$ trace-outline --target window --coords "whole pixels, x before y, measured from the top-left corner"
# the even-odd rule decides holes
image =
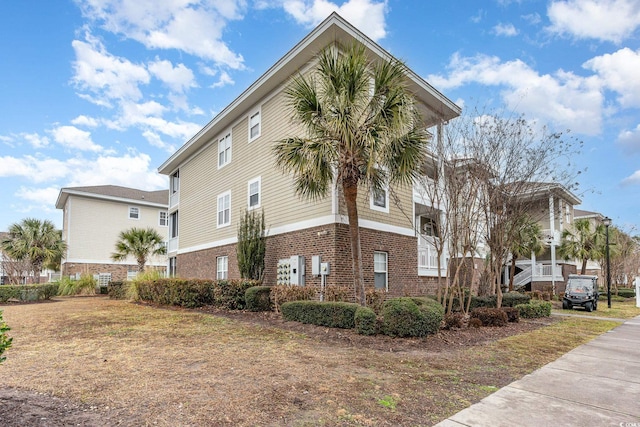
[[[179,191],[179,171],[176,171],[175,173],[171,175],[170,180],[170,186],[171,194],[175,193]]]
[[[218,280],[226,280],[228,277],[228,256],[220,256],[222,257],[217,257],[217,276],[216,276]]]
[[[129,219],[138,219],[140,218],[140,214],[139,209],[138,207],[129,207]]]
[[[566,204],[565,209],[566,224],[570,224],[571,222],[571,215],[570,206]]]
[[[217,226],[221,227],[230,225],[230,197],[231,193],[229,191],[218,196],[217,203],[217,211],[218,215]]]
[[[260,207],[261,199],[260,201],[261,195],[261,178],[259,177],[248,182],[248,208],[252,209]]]
[[[165,211],[160,211],[159,214],[159,226],[167,226],[168,224],[168,213]]]
[[[169,259],[169,277],[174,277],[176,276],[177,268],[177,257],[172,257],[170,258]]]
[[[371,194],[370,207],[371,209],[387,213],[389,212],[389,201],[388,192],[386,188],[382,188],[377,190],[373,189]]]
[[[230,131],[229,133],[219,139],[218,146],[218,152],[219,158],[218,167],[220,168],[228,164],[231,160],[231,151],[232,139]]]
[[[374,284],[376,289],[383,289],[388,291],[387,262],[388,254],[385,252],[374,252]]]
[[[178,211],[176,211],[170,214],[170,218],[169,225],[170,225],[169,236],[170,238],[174,238],[178,237]]]
[[[249,142],[250,142],[259,137],[261,133],[261,113],[259,109],[249,116]]]
[[[426,217],[421,215],[420,220],[420,233],[424,236],[434,237],[438,237],[436,222],[433,218]]]

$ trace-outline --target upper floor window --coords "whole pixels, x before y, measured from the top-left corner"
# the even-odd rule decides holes
[[[129,219],[139,219],[140,217],[140,212],[138,207],[129,207]]]
[[[168,213],[165,211],[160,211],[159,214],[159,226],[167,226],[168,224]]]
[[[170,219],[169,223],[170,227],[169,232],[169,236],[170,238],[174,238],[178,237],[178,211],[177,211],[170,213]]]
[[[223,167],[231,161],[231,155],[232,139],[231,132],[230,132],[218,140],[218,168]]]
[[[178,192],[179,190],[179,171],[176,171],[175,173],[171,175],[170,180],[170,189],[172,194]]]
[[[438,237],[437,225],[435,220],[429,217],[421,216],[420,219],[420,233],[424,236],[434,237]]]
[[[257,138],[261,135],[261,111],[259,110],[250,114],[249,119],[249,142]]]
[[[248,182],[248,208],[251,209],[260,207],[261,201],[261,178],[259,177]]]
[[[373,189],[371,193],[370,202],[370,207],[371,209],[387,213],[389,213],[389,197],[387,188],[383,188],[379,189]]]
[[[217,201],[217,226],[221,227],[230,225],[230,199],[231,193],[228,191],[218,196]]]

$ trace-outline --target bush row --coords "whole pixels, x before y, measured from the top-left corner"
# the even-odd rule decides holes
[[[21,301],[30,301],[47,300],[58,294],[58,283],[46,283],[44,284],[18,285],[4,285],[0,286],[0,302],[6,302],[11,299],[15,299]]]
[[[251,280],[223,280],[217,281],[193,279],[161,278],[152,280],[136,280],[134,284],[138,299],[149,302],[166,305],[173,305],[190,308],[198,307],[206,305],[213,305],[228,309],[244,309],[246,304],[245,297],[245,291],[258,283]],[[122,289],[109,293],[122,294]]]
[[[281,309],[284,320],[295,321],[307,324],[311,324],[336,328],[351,329],[355,327],[355,315],[356,311],[360,306],[354,303],[338,302],[322,302],[305,300],[307,301],[292,301],[282,304]]]
[[[549,317],[551,314],[552,303],[544,301],[533,300],[527,304],[521,304],[516,306],[515,308],[518,309],[520,317],[525,318],[532,318]]]
[[[528,303],[531,299],[531,295],[518,292],[508,292],[503,294],[502,303],[501,307],[515,307],[516,305]],[[472,296],[469,308],[471,310],[482,307],[492,308],[496,308],[497,304],[497,295],[490,295],[488,296]],[[460,310],[460,303],[458,297],[454,297],[453,306],[453,310],[456,311]]]
[[[618,290],[617,295],[624,298],[632,298],[636,296],[635,291],[633,288],[618,288]],[[605,293],[606,295],[606,290]]]

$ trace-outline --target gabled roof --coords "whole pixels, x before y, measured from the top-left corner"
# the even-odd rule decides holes
[[[554,194],[569,202],[573,205],[578,205],[581,203],[581,199],[570,191],[568,188],[561,184],[552,182],[531,182],[525,183],[521,182],[516,185],[518,195],[535,198],[548,196],[550,194]]]
[[[574,209],[574,219],[591,218],[593,218],[602,220],[605,217],[601,213],[588,211],[584,210]]]
[[[310,61],[324,48],[333,43],[344,45],[357,41],[363,44],[371,58],[378,58],[382,60],[390,60],[394,58],[388,52],[334,12],[277,62],[170,157],[157,170],[162,174],[170,175],[185,161],[226,128],[232,125],[239,115],[246,111],[260,100],[285,82]],[[427,128],[441,120],[447,121],[460,115],[462,109],[453,102],[408,68],[407,67],[408,88],[420,102],[424,104]]]
[[[132,188],[110,185],[102,185],[100,186],[68,187],[61,189],[56,204],[56,209],[63,209],[69,195],[74,195],[105,200],[117,201],[125,203],[134,203],[140,205],[144,205],[160,207],[167,207],[169,199],[169,190],[147,191]]]

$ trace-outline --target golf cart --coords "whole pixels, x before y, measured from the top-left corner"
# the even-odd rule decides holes
[[[586,275],[570,274],[568,277],[567,283],[563,300],[563,309],[571,309],[576,306],[584,307],[587,312],[597,310],[598,296],[597,276]]]

